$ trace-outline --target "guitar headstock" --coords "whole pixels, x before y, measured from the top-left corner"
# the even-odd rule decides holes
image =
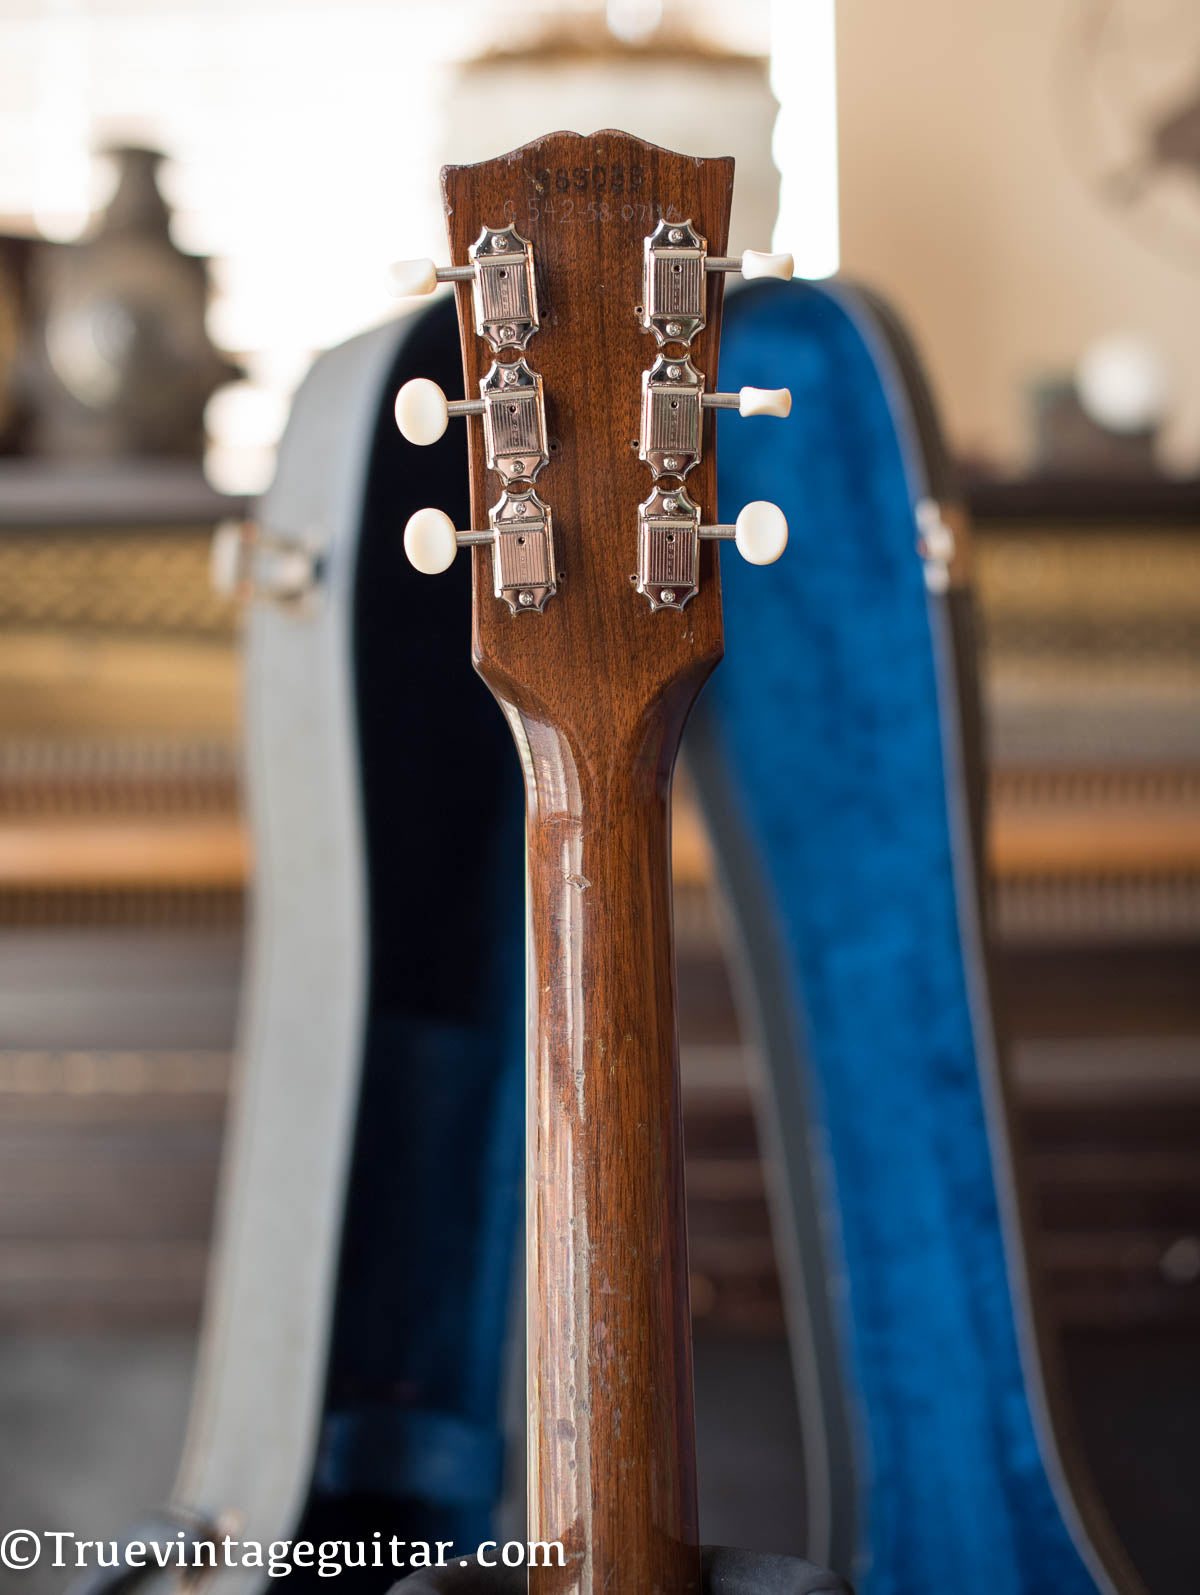
[[[404,541],[414,565],[432,572],[446,567],[458,546],[473,544],[474,658],[502,703],[563,729],[598,706],[612,733],[644,723],[646,713],[680,693],[689,702],[723,651],[717,539],[735,535],[716,521],[715,407],[738,406],[744,414],[787,414],[787,393],[715,394],[724,272],[791,276],[788,257],[725,258],[734,161],[687,157],[608,129],[591,135],[555,133],[493,160],[442,169],[452,266],[439,271],[429,262],[407,263],[399,285],[408,292],[428,290],[437,279],[455,281],[468,400],[449,405],[431,383],[409,383],[397,398],[397,421],[412,442],[434,441],[454,413],[467,415],[472,528],[455,530],[439,511],[422,511],[409,522]],[[787,527],[772,506],[757,505],[740,517],[735,537],[745,556],[762,564],[782,552]]]

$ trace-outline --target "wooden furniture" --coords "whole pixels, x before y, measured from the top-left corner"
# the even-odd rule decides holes
[[[234,608],[212,593],[208,579],[209,544],[215,522],[245,510],[242,502],[213,492],[195,468],[143,463],[84,467],[0,460],[0,893],[102,893],[124,887],[238,891],[245,871],[236,796]]]
[[[5,1169],[6,1219],[0,1242],[0,1323],[26,1327],[188,1322],[199,1312],[228,1083],[247,855],[239,797],[234,610],[208,588],[208,549],[214,523],[244,506],[209,489],[196,468],[142,462],[85,467],[0,459],[0,943],[0,1135]]]
[[[1200,1165],[1192,1153],[1200,1098],[1200,995],[1194,975],[1200,938],[1200,482],[1150,478],[1085,481],[1034,477],[1018,482],[970,481],[990,726],[992,913],[1004,1010],[1013,1041],[1017,1087],[1030,1130],[1038,1216],[1057,1315],[1068,1331],[1162,1332],[1200,1321]]]

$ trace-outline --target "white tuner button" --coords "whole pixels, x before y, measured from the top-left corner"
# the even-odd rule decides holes
[[[787,546],[788,530],[786,518],[778,506],[766,501],[753,501],[745,506],[737,517],[735,524],[734,541],[739,552],[747,562],[758,565],[770,564],[779,559]]]
[[[436,287],[438,279],[435,262],[430,258],[402,260],[392,263],[388,269],[388,280],[392,293],[398,297],[411,297],[431,294]]]
[[[395,419],[399,430],[406,440],[416,445],[431,445],[443,436],[447,428],[449,412],[446,398],[439,386],[429,379],[415,378],[405,383],[398,391],[395,402]]]
[[[453,563],[457,550],[457,534],[451,518],[439,509],[428,507],[417,511],[408,519],[403,536],[404,551],[411,564],[421,573],[431,575],[443,572]]]
[[[791,412],[791,394],[787,388],[767,389],[745,386],[739,390],[738,407],[740,415],[744,417],[763,416],[786,418]]]
[[[789,253],[770,253],[753,250],[745,250],[741,258],[741,271],[744,279],[748,280],[763,277],[785,280],[792,278],[794,274],[794,256]]]

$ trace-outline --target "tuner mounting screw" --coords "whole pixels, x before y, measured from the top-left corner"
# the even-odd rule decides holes
[[[514,326],[510,325],[505,325],[499,329],[498,335],[503,342],[513,342],[516,337],[516,330]]]
[[[663,508],[668,513],[674,513],[678,507],[678,501],[673,497],[666,497],[663,502]]]
[[[678,243],[682,241],[684,236],[683,231],[678,228],[672,228],[669,233],[669,238],[671,242]]]
[[[664,470],[673,471],[678,468],[679,460],[674,456],[666,456],[663,461]]]
[[[503,382],[507,385],[512,385],[516,383],[518,374],[516,370],[511,368],[506,368],[503,372]]]
[[[677,595],[673,589],[665,588],[660,591],[661,602],[666,605],[674,604]]]
[[[667,367],[666,375],[672,379],[678,379],[681,373],[680,365],[672,364]]]
[[[667,324],[665,329],[667,334],[672,337],[679,337],[682,333],[682,327],[679,322],[673,321]]]
[[[505,251],[508,247],[508,238],[502,234],[495,234],[491,241],[493,248],[498,251]]]
[[[527,513],[527,505],[522,502],[518,502],[513,505],[513,512],[516,517],[524,517]]]
[[[519,594],[519,602],[522,606],[527,607],[532,606],[534,602],[534,595],[532,591],[528,590],[522,590]]]

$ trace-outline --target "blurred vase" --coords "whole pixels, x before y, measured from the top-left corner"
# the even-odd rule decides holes
[[[203,411],[212,391],[242,374],[211,344],[204,326],[208,295],[207,260],[180,252],[169,236],[170,212],[156,184],[160,153],[137,147],[109,151],[119,170],[115,193],[97,228],[80,243],[41,246],[32,284],[37,308],[29,381],[35,416],[34,444],[39,453],[80,458],[144,455],[202,458],[204,444]]]
[[[28,444],[29,421],[28,396],[22,389],[22,365],[27,329],[31,265],[36,245],[29,237],[1,234],[0,239],[0,456],[21,452]]]

